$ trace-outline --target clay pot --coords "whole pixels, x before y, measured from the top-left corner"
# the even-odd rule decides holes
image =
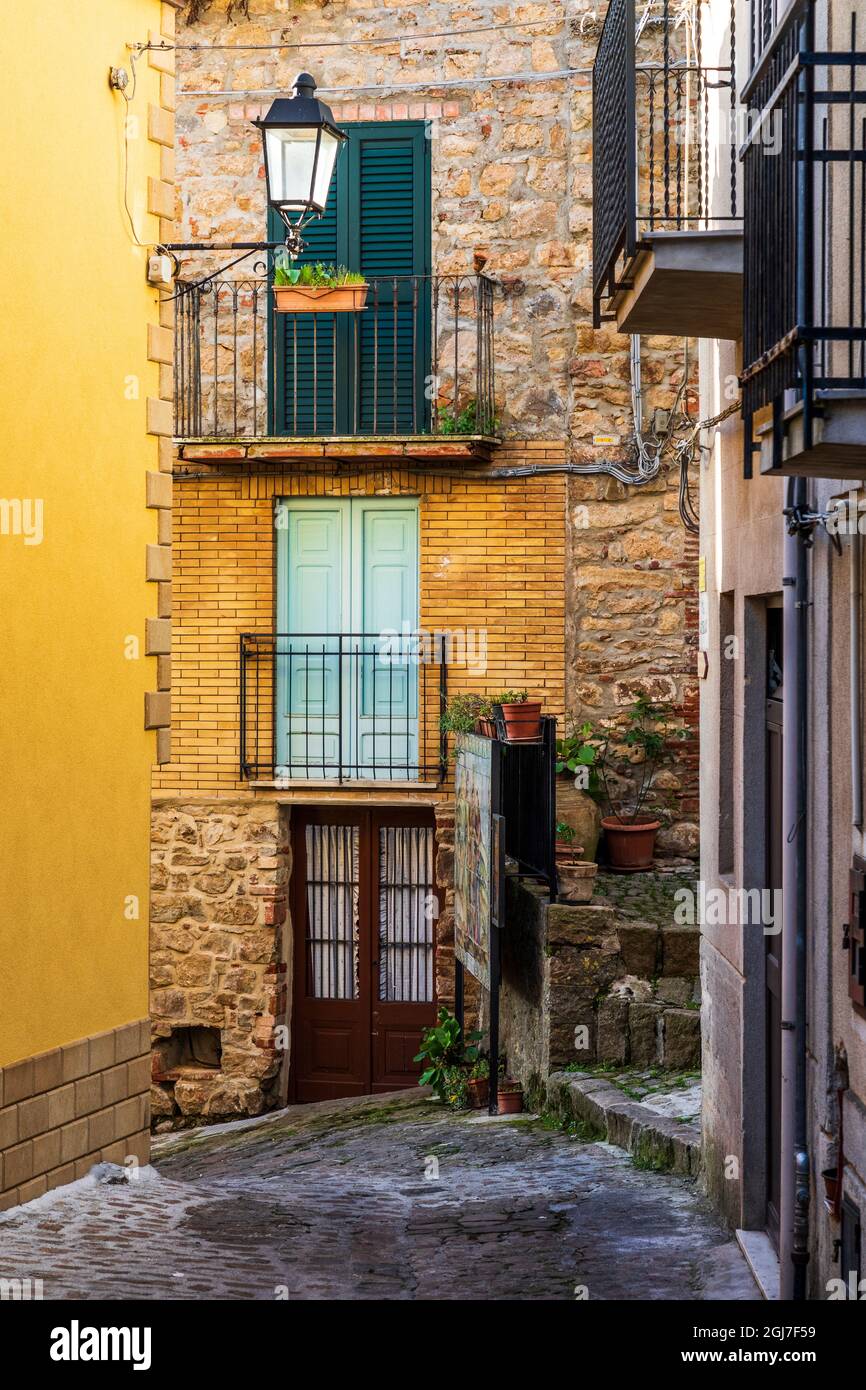
[[[821,1174],[825,1188],[825,1192],[828,1203],[835,1207],[837,1200],[839,1183],[838,1170],[836,1166],[823,1170]]]
[[[489,1097],[489,1079],[485,1077],[469,1078],[466,1084],[467,1094],[471,1108],[480,1109],[487,1106]]]
[[[601,831],[601,811],[595,800],[585,791],[574,786],[574,774],[568,773],[557,780],[556,793],[556,819],[568,823],[575,832],[573,843],[583,846],[583,857],[590,860],[595,859]]]
[[[526,701],[521,703],[508,703],[500,705],[505,726],[506,738],[511,742],[535,742],[541,737],[541,702]]]
[[[593,894],[595,879],[599,866],[593,861],[557,859],[556,867],[558,895],[560,901],[572,903],[581,903],[590,901]]]
[[[497,1095],[497,1110],[500,1115],[521,1113],[523,1109],[523,1092],[521,1087],[515,1083],[500,1083]]]
[[[630,873],[645,871],[652,869],[656,835],[662,824],[650,816],[640,816],[629,822],[623,822],[612,816],[602,817],[601,825],[605,833],[610,868],[615,872]]]
[[[276,311],[281,313],[296,312],[350,312],[364,309],[369,288],[367,284],[331,287],[290,286],[272,285]]]
[[[476,732],[481,735],[491,738],[496,738],[496,730],[495,723],[490,717],[481,717],[476,722]]]

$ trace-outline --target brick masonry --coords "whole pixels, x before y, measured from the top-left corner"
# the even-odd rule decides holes
[[[149,1134],[150,1026],[146,1019],[85,1038],[0,1069],[0,1211],[31,1200],[52,1189],[84,1176],[95,1163],[106,1161],[123,1165],[132,1160],[143,1165],[149,1160]]]

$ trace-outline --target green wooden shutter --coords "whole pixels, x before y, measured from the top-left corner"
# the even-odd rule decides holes
[[[411,276],[430,276],[430,160],[424,122],[346,124],[348,145],[337,161],[325,215],[303,232],[307,245],[300,261],[342,264],[361,271],[373,281],[367,309],[357,315],[273,315],[272,425],[276,434],[408,434],[429,430],[429,404],[425,398],[425,383],[430,370],[430,280],[412,281]],[[274,213],[269,214],[269,239],[279,240],[282,223]]]

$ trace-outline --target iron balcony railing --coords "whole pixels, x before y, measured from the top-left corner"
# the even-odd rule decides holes
[[[734,42],[730,44],[730,63],[724,67],[707,66],[704,61],[704,39],[700,3],[685,11],[670,0],[663,0],[654,17],[637,24],[635,0],[610,0],[593,65],[593,300],[595,325],[612,316],[611,301],[631,283],[633,262],[648,232],[702,230],[739,225],[738,181],[736,160]],[[716,89],[727,89],[731,120],[728,132],[710,116]],[[719,174],[727,168],[727,192],[719,198]]]
[[[447,742],[439,727],[447,692],[447,644],[444,635],[387,633],[371,634],[340,633],[242,634],[240,641],[240,757],[242,778],[257,781],[411,782],[437,785],[446,778]]]
[[[179,440],[202,439],[344,436],[493,435],[496,427],[493,334],[493,281],[483,275],[403,275],[370,277],[366,308],[352,313],[276,313],[270,288],[271,272],[260,262],[262,274],[242,279],[206,278],[195,283],[178,283],[175,305],[175,435]]]
[[[775,453],[780,454],[784,412],[802,405],[803,447],[811,448],[814,414],[837,393],[866,392],[866,53],[863,42],[864,18],[853,7],[844,20],[835,12],[835,34],[844,36],[844,45],[816,48],[816,6],[812,0],[797,0],[776,30],[758,69],[744,90],[744,98],[758,114],[742,152],[744,200],[744,327],[742,387],[748,474],[751,462],[751,418],[758,410],[773,405]]]

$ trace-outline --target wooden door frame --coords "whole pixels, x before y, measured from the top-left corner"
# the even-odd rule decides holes
[[[367,978],[370,1006],[366,1040],[366,1060],[367,1094],[373,1094],[373,1018],[377,980],[373,978],[374,947],[378,961],[378,931],[372,930],[378,921],[373,874],[372,836],[377,817],[400,817],[396,823],[429,825],[434,832],[433,890],[438,901],[438,913],[432,930],[432,1009],[438,1008],[437,990],[438,924],[444,905],[444,892],[436,879],[436,843],[437,827],[434,805],[389,804],[327,801],[314,804],[295,804],[292,808],[290,827],[292,858],[288,898],[291,921],[291,959],[292,963],[291,1014],[289,1022],[290,1053],[287,1088],[287,1104],[298,1104],[298,1028],[306,985],[306,864],[305,829],[308,824],[359,824],[359,911],[365,894],[370,925],[370,951],[359,955],[359,996],[363,998],[363,980]]]

